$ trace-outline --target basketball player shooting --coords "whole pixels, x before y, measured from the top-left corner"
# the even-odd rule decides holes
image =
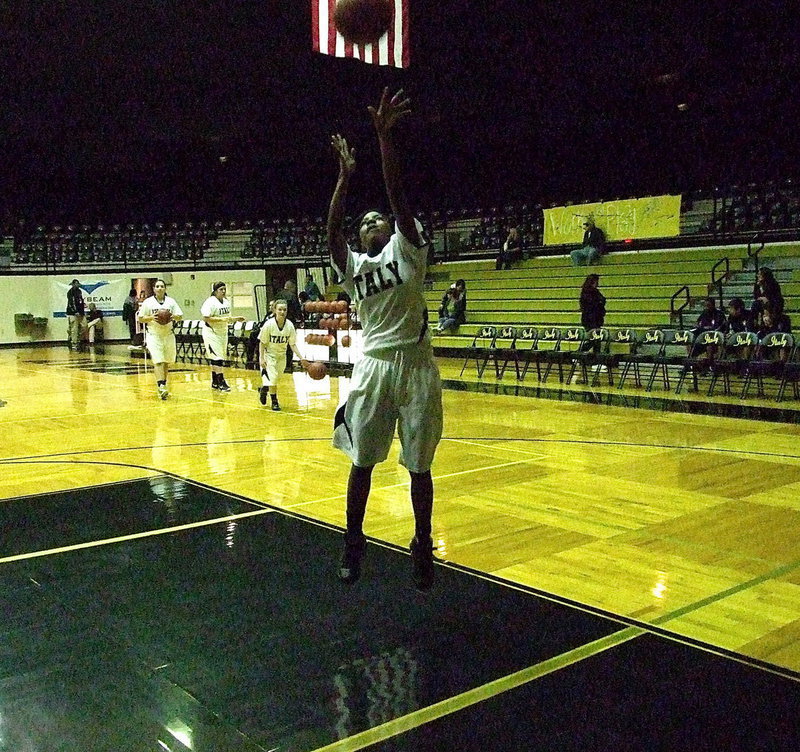
[[[347,187],[356,167],[355,152],[340,134],[333,135],[331,142],[339,161],[339,174],[328,215],[328,240],[332,263],[343,280],[342,286],[357,305],[363,331],[363,358],[354,365],[349,399],[336,412],[333,443],[352,460],[347,492],[347,528],[339,573],[340,580],[351,584],[359,579],[366,546],[363,525],[374,465],[386,459],[397,428],[401,446],[400,462],[409,470],[415,533],[410,545],[413,582],[420,591],[429,590],[435,578],[431,529],[433,487],[430,469],[442,431],[442,402],[440,376],[433,358],[423,286],[427,265],[428,241],[424,238],[421,224],[414,218],[404,193],[399,157],[391,134],[397,122],[411,113],[410,100],[399,90],[392,98],[385,88],[378,107],[368,107],[379,142],[385,186],[395,222],[394,230],[386,216],[377,211],[366,211],[359,223],[359,250],[352,250],[346,242],[343,228]]]

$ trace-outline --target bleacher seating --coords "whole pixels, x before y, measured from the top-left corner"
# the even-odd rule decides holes
[[[476,375],[483,378],[487,363],[494,360],[496,367],[487,371],[485,378],[502,378],[502,365],[510,359],[525,363],[515,371],[523,378],[532,364],[536,366],[538,380],[544,382],[554,367],[559,367],[559,381],[565,379],[563,366],[574,364],[576,347],[564,347],[564,337],[580,320],[578,301],[582,282],[590,271],[600,274],[600,287],[607,299],[606,327],[610,328],[610,349],[601,358],[578,357],[578,366],[585,362],[609,369],[620,365],[624,374],[620,387],[632,370],[636,384],[651,390],[658,374],[665,389],[672,389],[668,370],[684,368],[694,336],[691,332],[677,342],[673,333],[693,327],[699,311],[689,309],[682,319],[671,315],[670,299],[682,285],[687,285],[691,300],[700,301],[709,294],[712,266],[724,255],[730,259],[731,268],[747,278],[751,290],[754,275],[744,246],[708,247],[691,249],[612,253],[604,256],[600,264],[593,267],[573,267],[568,256],[543,256],[523,261],[510,270],[496,271],[492,260],[454,262],[429,266],[429,287],[426,293],[430,321],[436,322],[442,296],[453,281],[463,277],[467,286],[467,322],[454,332],[434,335],[433,342],[438,356],[453,356],[477,363]],[[787,312],[794,323],[800,322],[800,244],[783,244],[764,250],[765,262],[777,267],[779,257],[792,279],[782,283]],[[512,328],[515,333],[526,331],[526,340],[535,343],[530,352],[509,354],[510,344],[501,342],[498,333]],[[734,295],[722,289],[726,300]],[[694,377],[694,362],[687,369]],[[487,343],[486,333],[493,335]],[[641,366],[646,369],[642,380]]]

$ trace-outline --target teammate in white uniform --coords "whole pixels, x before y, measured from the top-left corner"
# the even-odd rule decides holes
[[[167,387],[168,365],[176,362],[176,339],[173,330],[174,322],[182,320],[183,313],[177,302],[166,294],[166,284],[163,279],[156,279],[154,286],[154,295],[148,298],[141,304],[137,316],[139,322],[146,325],[146,346],[153,362],[154,371],[158,392],[161,399],[166,399],[170,396]],[[169,311],[171,318],[167,323],[163,324],[156,319],[156,314],[163,310]]]
[[[401,447],[400,461],[410,471],[412,504],[415,520],[415,535],[411,542],[412,576],[417,589],[428,590],[434,581],[431,529],[433,487],[430,469],[442,431],[442,404],[440,376],[432,355],[423,285],[427,264],[428,246],[404,196],[398,158],[391,133],[395,122],[410,112],[410,102],[400,91],[390,99],[385,88],[378,108],[369,107],[380,145],[385,186],[396,223],[394,234],[386,218],[377,211],[366,212],[359,226],[360,251],[351,250],[344,239],[343,224],[347,187],[355,168],[354,154],[340,134],[331,138],[339,160],[339,177],[331,202],[328,220],[328,242],[334,267],[343,279],[342,286],[356,304],[363,329],[363,358],[354,365],[351,389],[347,402],[336,413],[333,443],[352,459],[347,495],[347,533],[338,577],[349,584],[359,579],[366,541],[362,528],[374,464],[386,460],[397,424]]]
[[[259,333],[259,362],[261,370],[262,384],[259,391],[261,405],[266,405],[267,392],[271,395],[271,409],[275,411],[281,410],[277,397],[277,385],[287,366],[287,345],[296,356],[305,370],[309,362],[302,357],[296,345],[296,331],[294,325],[287,317],[288,307],[286,301],[279,299],[275,303],[274,309],[275,315],[267,319]]]
[[[226,283],[219,281],[212,285],[212,294],[203,304],[200,310],[204,323],[202,330],[202,337],[207,357],[211,364],[212,376],[212,388],[224,392],[229,392],[230,388],[227,383],[224,376],[224,365],[228,349],[228,329],[229,323],[246,321],[244,317],[231,317],[231,306],[229,301],[226,297]]]

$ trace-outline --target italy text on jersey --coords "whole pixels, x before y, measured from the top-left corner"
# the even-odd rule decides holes
[[[360,300],[402,284],[404,281],[401,276],[398,261],[390,261],[373,270],[352,276],[356,300]]]

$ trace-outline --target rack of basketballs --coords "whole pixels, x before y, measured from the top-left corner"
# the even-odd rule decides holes
[[[305,326],[309,327],[310,322],[314,322],[312,328],[327,330],[328,334],[307,333],[305,337],[305,343],[312,345],[321,345],[331,347],[336,343],[335,331],[342,330],[349,332],[341,338],[340,344],[346,348],[351,346],[350,330],[360,329],[360,324],[355,310],[350,310],[349,304],[345,301],[309,301],[304,304],[305,318]]]

